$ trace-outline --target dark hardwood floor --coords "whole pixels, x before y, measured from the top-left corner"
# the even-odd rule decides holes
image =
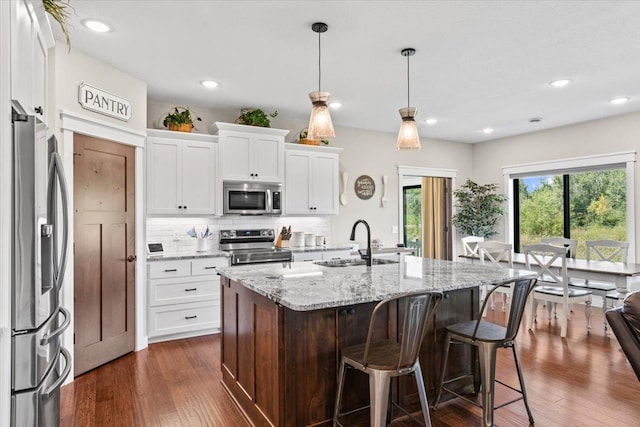
[[[242,415],[220,385],[220,335],[208,336],[149,345],[148,349],[130,354],[79,377],[71,384],[63,387],[61,397],[61,426],[248,426]],[[518,340],[529,400],[537,426],[640,426],[640,385],[614,337],[605,339],[602,328],[603,314],[594,307],[592,334],[586,335],[584,315],[579,307],[571,319],[567,339],[559,338],[559,324],[540,321],[532,332],[527,330],[525,317]],[[434,427],[447,426],[482,426],[481,410],[458,399],[441,405],[431,416]],[[527,426],[528,422],[522,401],[496,411],[495,424],[499,426]],[[499,350],[497,377],[512,385],[517,385],[517,378],[510,350]],[[507,400],[513,394],[496,385],[496,403]],[[505,314],[497,308],[486,317],[490,321],[501,322]],[[392,424],[397,427],[412,427],[418,424],[400,419]],[[545,316],[541,307],[538,315]]]

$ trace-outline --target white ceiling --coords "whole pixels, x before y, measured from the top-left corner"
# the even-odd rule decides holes
[[[73,47],[102,60],[148,83],[148,97],[153,100],[215,108],[261,108],[268,112],[277,109],[282,115],[305,119],[311,110],[307,94],[317,89],[318,37],[310,28],[314,21],[326,22],[330,29],[322,35],[322,89],[331,92],[331,99],[342,102],[344,107],[331,113],[335,125],[396,133],[400,124],[398,109],[406,105],[406,59],[400,55],[401,48],[412,47],[418,51],[411,59],[411,105],[417,107],[420,136],[472,143],[640,110],[640,1],[179,1],[105,1],[71,0],[73,8],[71,39]],[[114,28],[112,32],[101,34],[91,32],[79,22],[88,18],[100,19]],[[558,78],[571,78],[573,83],[562,89],[551,88],[547,83]],[[220,82],[220,87],[209,91],[198,84],[204,78]],[[629,96],[632,101],[617,107],[607,101],[617,96]],[[439,118],[439,124],[429,127],[421,121],[431,116]],[[480,130],[490,125],[496,132],[486,136]],[[532,117],[543,117],[541,123],[528,123]]]

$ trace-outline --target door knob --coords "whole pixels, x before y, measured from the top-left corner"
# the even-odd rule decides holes
[[[133,262],[137,260],[137,256],[135,255],[130,255],[127,257],[127,261],[129,262]]]

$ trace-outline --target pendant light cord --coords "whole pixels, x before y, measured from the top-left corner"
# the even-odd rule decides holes
[[[410,68],[409,61],[410,55],[405,56],[407,57],[407,106],[409,109],[410,105]]]
[[[318,70],[319,68],[318,77],[318,90],[320,93],[321,89],[321,32],[318,32],[318,47],[319,45],[318,52]]]

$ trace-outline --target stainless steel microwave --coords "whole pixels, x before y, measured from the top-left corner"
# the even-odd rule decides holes
[[[256,183],[234,182],[231,181],[223,183],[223,214],[229,214],[252,215],[280,215],[282,212],[282,185],[271,183]]]

